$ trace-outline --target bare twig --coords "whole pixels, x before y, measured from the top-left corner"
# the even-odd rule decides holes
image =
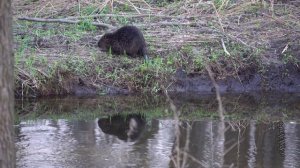
[[[127,0],[130,5],[140,14],[140,12],[136,6],[129,0]]]
[[[187,129],[186,140],[185,145],[183,151],[183,159],[181,167],[184,167],[182,168],[186,167],[187,162],[188,152],[190,141],[191,125],[190,126],[187,122]]]
[[[290,43],[286,44],[285,48],[282,50],[281,54],[283,54],[288,48],[289,44]]]
[[[205,67],[212,82],[214,86],[216,94],[216,98],[218,102],[218,106],[219,116],[221,121],[224,121],[224,111],[223,107],[220,93],[218,84],[216,82],[214,77],[213,76],[213,71],[212,73],[211,69],[209,65],[206,65]],[[222,127],[225,128],[225,127],[226,126]]]
[[[58,23],[62,23],[73,24],[77,24],[83,21],[76,20],[60,19],[53,19],[37,18],[25,17],[21,17],[17,19],[19,20],[23,20],[37,22],[41,22]],[[110,29],[111,29],[115,28],[111,25],[103,23],[92,22],[91,24],[95,26],[107,28]]]
[[[230,38],[231,39],[236,41],[248,47],[253,49],[257,49],[257,48],[253,46],[248,44],[241,39],[235,36],[228,33],[226,34],[224,33],[222,34]]]
[[[225,45],[223,38],[221,38],[222,46],[225,53],[230,56],[231,55],[228,51]]]
[[[225,32],[224,27],[220,16],[217,9],[216,10],[216,5],[215,7],[214,3],[210,3],[213,7],[215,11],[216,15],[218,19],[218,21],[222,30],[222,32],[226,33]]]
[[[185,152],[186,155],[195,162],[199,164],[201,167],[206,167],[204,168],[209,167],[207,164],[202,162],[198,159],[188,153]]]

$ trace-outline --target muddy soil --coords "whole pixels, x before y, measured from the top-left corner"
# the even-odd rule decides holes
[[[219,85],[219,89],[221,93],[235,93],[258,92],[300,92],[300,71],[299,67],[291,65],[277,66],[279,65],[272,65],[266,68],[266,72],[262,73],[257,71],[257,69],[253,68],[249,68],[242,71],[235,77],[229,77],[222,79],[217,80],[217,84]],[[213,84],[207,74],[183,74],[185,75],[175,76],[176,78],[175,82],[170,86],[169,90],[177,92],[197,92],[208,93],[216,91]]]

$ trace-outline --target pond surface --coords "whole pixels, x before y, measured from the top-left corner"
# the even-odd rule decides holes
[[[174,103],[181,113],[179,121],[172,118],[173,114],[164,97],[149,98],[134,96],[81,98],[43,99],[36,101],[16,101],[16,113],[19,113],[19,123],[15,126],[16,134],[17,158],[17,167],[31,167],[48,168],[67,167],[134,168],[149,168],[188,167],[192,168],[201,167],[300,167],[300,95],[223,95],[223,103],[226,113],[225,130],[222,130],[221,123],[215,118],[217,106],[214,95],[191,96],[177,95],[172,96]]]

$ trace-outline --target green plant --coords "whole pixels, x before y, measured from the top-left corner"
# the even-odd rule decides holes
[[[231,0],[213,0],[214,5],[215,5],[218,10],[221,10],[227,7],[230,1]]]
[[[36,57],[34,56],[30,56],[26,58],[25,61],[25,66],[29,71],[32,75],[34,75],[36,71],[35,66],[34,65],[36,61]]]
[[[159,57],[157,57],[147,62],[145,62],[142,64],[140,64],[139,69],[142,72],[149,71],[156,72],[160,71],[158,72],[163,72],[168,69],[167,68],[166,64],[164,64],[164,62],[163,58]]]
[[[101,66],[97,65],[95,66],[95,70],[98,76],[99,75],[104,73],[104,72],[103,68]]]
[[[97,11],[98,13],[98,9],[99,7],[95,5],[89,5],[84,7],[80,9],[79,8],[79,5],[78,7],[79,11],[80,10],[80,15],[83,16],[88,15],[92,15],[96,13]]]
[[[193,57],[193,61],[196,67],[200,69],[203,69],[205,64],[203,57],[200,55],[195,56]]]
[[[87,62],[80,58],[76,57],[69,57],[69,58],[65,60],[64,64],[61,65],[62,68],[65,63],[65,66],[66,70],[73,72],[75,72],[77,74],[83,75],[87,75],[87,74],[89,71],[89,67]]]
[[[158,82],[155,82],[151,89],[151,93],[154,94],[158,93],[161,89],[161,88]]]
[[[113,69],[113,72],[111,73],[107,73],[106,72],[105,77],[112,80],[113,81],[117,80],[119,77],[118,73],[119,75],[119,71],[117,69]]]
[[[78,23],[77,28],[78,29],[84,31],[91,31],[96,30],[96,25],[95,27],[92,23],[92,20],[85,19],[87,20],[84,20]]]
[[[117,21],[122,25],[126,25],[129,24],[129,20],[125,17],[117,17]]]
[[[20,45],[19,46],[17,49],[16,53],[15,54],[15,65],[19,65],[25,54],[25,52],[29,47],[30,49],[29,45],[28,45],[31,40],[31,37],[26,35],[27,36],[21,37],[17,37],[16,40]]]
[[[283,63],[285,64],[289,63],[298,64],[299,63],[299,59],[298,61],[297,58],[288,52],[286,53],[284,53],[282,59]]]

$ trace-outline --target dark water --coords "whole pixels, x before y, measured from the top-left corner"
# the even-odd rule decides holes
[[[77,98],[53,99],[34,101],[19,101],[16,105],[16,112],[20,114],[20,122],[16,127],[17,167],[39,167],[43,168],[58,167],[86,167],[121,168],[142,167],[149,168],[180,167],[275,167],[300,167],[300,95],[275,95],[260,96],[254,95],[224,96],[223,101],[226,112],[225,130],[221,130],[221,122],[215,119],[214,114],[216,104],[213,96],[182,96],[174,95],[173,99],[182,116],[190,116],[180,118],[180,121],[175,121],[164,98],[122,97]],[[207,112],[211,113],[210,117]]]

